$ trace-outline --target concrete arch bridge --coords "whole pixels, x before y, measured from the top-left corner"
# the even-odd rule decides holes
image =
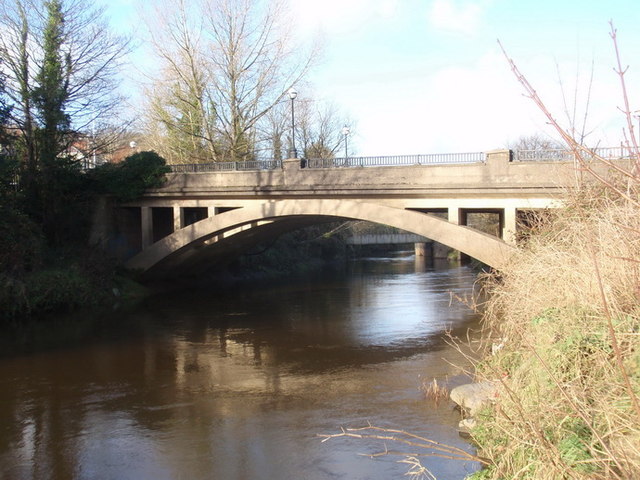
[[[175,166],[164,187],[146,193],[142,199],[126,205],[112,206],[105,204],[94,225],[94,241],[103,243],[125,260],[126,267],[143,272],[149,278],[197,273],[282,233],[318,223],[343,219],[363,220],[395,227],[441,243],[499,269],[515,247],[518,217],[527,211],[558,207],[558,196],[575,175],[573,163],[567,160],[533,161],[515,161],[513,152],[502,150],[487,153],[450,155],[442,162],[418,162],[381,166],[368,166],[362,158],[350,165],[350,159],[311,161],[291,159],[274,166],[257,165],[253,168],[226,170],[209,166]],[[468,220],[474,213],[493,213],[500,220],[496,236],[468,227]]]

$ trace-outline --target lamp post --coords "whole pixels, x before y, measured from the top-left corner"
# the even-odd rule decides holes
[[[298,92],[293,88],[288,89],[288,95],[291,100],[291,148],[289,154],[289,158],[297,158],[297,152],[295,144],[295,124],[294,105],[294,101],[297,96]]]
[[[349,127],[345,125],[342,130],[343,136],[344,134],[345,154],[345,162],[348,157],[348,136],[350,133],[350,129]]]

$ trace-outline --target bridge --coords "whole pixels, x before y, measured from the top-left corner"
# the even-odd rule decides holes
[[[397,233],[395,234],[371,234],[353,235],[350,237],[346,238],[346,244],[355,246],[374,245],[398,245],[416,243],[423,243],[430,240],[426,238],[415,234],[403,234]]]
[[[138,201],[125,205],[111,206],[105,203],[95,223],[94,237],[126,260],[126,266],[153,278],[183,274],[196,274],[258,244],[283,233],[314,224],[342,219],[361,220],[387,225],[439,242],[491,266],[499,269],[515,248],[518,218],[527,212],[560,206],[559,198],[564,188],[575,180],[576,170],[573,162],[568,158],[535,159],[519,158],[517,152],[498,150],[486,153],[427,156],[385,157],[390,165],[381,165],[380,157],[338,159],[310,160],[290,159],[279,162],[255,162],[173,166],[165,186],[148,192]],[[498,236],[490,235],[466,226],[472,213],[495,213],[499,219]]]

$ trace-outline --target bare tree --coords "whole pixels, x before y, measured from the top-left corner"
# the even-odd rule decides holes
[[[350,129],[352,122],[346,118],[341,118],[334,104],[323,104],[309,100],[301,103],[297,132],[299,142],[302,146],[304,158],[331,158],[341,155],[344,148],[346,139],[343,129],[347,125]]]
[[[181,143],[190,139],[207,146],[207,153],[211,160],[245,160],[253,158],[261,148],[260,144],[273,140],[266,132],[267,114],[281,102],[286,91],[301,79],[308,70],[315,56],[315,49],[303,56],[297,53],[280,2],[262,2],[258,0],[203,0],[195,5],[187,5],[183,0],[169,9],[151,29],[154,47],[162,65],[162,79],[155,84],[152,90],[153,99],[147,107],[147,113],[151,120],[161,127],[155,131],[165,135],[164,140],[174,146],[179,136]],[[183,154],[182,161],[189,161]]]
[[[520,137],[516,140],[507,144],[507,148],[514,150],[540,151],[541,150],[561,150],[565,148],[561,142],[551,137],[541,134],[533,134]]]
[[[201,15],[193,15],[184,0],[178,0],[178,4],[157,3],[153,25],[149,27],[154,53],[160,61],[162,69],[158,78],[154,80],[146,94],[148,101],[146,106],[147,132],[157,150],[172,162],[185,163],[209,160],[218,160],[221,151],[218,131],[215,126],[217,119],[214,100],[211,95],[209,80],[212,73],[204,58],[206,48]]]

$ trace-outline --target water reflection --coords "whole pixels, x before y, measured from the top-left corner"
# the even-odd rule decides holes
[[[344,441],[320,443],[315,434],[337,431],[340,426],[374,423],[406,429],[466,448],[453,429],[458,417],[448,406],[436,409],[422,400],[418,387],[422,379],[456,374],[451,364],[462,360],[440,338],[444,327],[462,331],[474,320],[468,309],[450,299],[451,292],[464,296],[472,286],[474,274],[465,268],[417,272],[412,258],[369,261],[354,264],[348,275],[217,292],[198,291],[157,298],[133,315],[108,318],[99,335],[73,346],[0,359],[0,478],[172,479],[176,478],[277,479],[385,478],[403,477],[405,467],[385,459],[373,461],[356,454],[381,447]],[[433,466],[440,479],[459,479],[476,466],[441,462]]]

